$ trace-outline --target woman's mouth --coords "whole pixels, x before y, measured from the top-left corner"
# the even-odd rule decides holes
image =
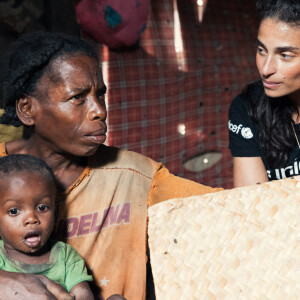
[[[99,130],[98,130],[90,133],[86,135],[87,138],[93,142],[97,144],[103,144],[105,142],[106,138],[106,128],[103,129]]]
[[[89,144],[98,145],[100,145],[104,143],[106,139],[106,134],[101,134],[103,135],[87,135],[86,137],[87,139]]]
[[[89,139],[98,144],[103,144],[105,142],[106,138],[106,134],[102,134],[104,135],[91,135],[87,136]]]
[[[262,79],[263,84],[265,88],[270,89],[275,89],[282,85],[282,82],[277,82],[269,81]]]

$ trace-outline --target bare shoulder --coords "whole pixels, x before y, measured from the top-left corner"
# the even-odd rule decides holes
[[[27,149],[29,148],[28,141],[24,139],[17,139],[19,140],[15,140],[7,142],[5,144],[7,154],[29,154]]]

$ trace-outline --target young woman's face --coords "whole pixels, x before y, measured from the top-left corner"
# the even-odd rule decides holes
[[[299,102],[300,102],[300,26],[292,26],[289,24],[269,18],[265,18],[260,25],[258,35],[258,45],[256,57],[256,62],[264,87],[265,93],[270,97],[279,97],[287,95]]]
[[[24,171],[16,175],[7,176],[7,178],[1,178],[0,191],[0,234],[5,244],[6,249],[11,257],[18,259],[18,252],[25,253],[29,253],[36,252],[42,248],[45,244],[50,236],[54,225],[55,197],[55,190],[51,181],[42,176]]]
[[[70,154],[76,156],[89,156],[95,153],[99,146],[105,141],[107,128],[106,123],[106,115],[105,96],[106,88],[103,82],[100,68],[97,60],[85,55],[75,54],[57,58],[51,65],[51,71],[44,74],[37,85],[37,97],[33,97],[32,108],[34,115],[34,132],[40,143],[46,144],[46,147],[56,153]]]

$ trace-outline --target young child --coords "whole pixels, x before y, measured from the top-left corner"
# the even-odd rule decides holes
[[[70,299],[74,298],[87,300],[94,299],[88,283],[93,278],[88,274],[83,260],[74,248],[62,242],[56,242],[49,239],[53,229],[54,221],[56,190],[53,173],[49,167],[41,160],[29,155],[18,154],[16,155],[10,155],[0,158],[0,235],[2,240],[0,240],[0,269],[5,271],[38,274],[44,275],[53,281],[57,282],[68,291],[71,295]],[[116,295],[109,297],[109,300],[126,299],[121,296]]]

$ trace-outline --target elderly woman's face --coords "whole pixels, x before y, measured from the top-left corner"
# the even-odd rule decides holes
[[[76,54],[57,58],[51,65],[51,71],[46,72],[38,82],[36,96],[33,101],[34,115],[34,129],[35,135],[43,143],[54,152],[59,153],[65,153],[77,156],[88,156],[94,154],[100,145],[105,141],[107,128],[105,123],[106,117],[106,111],[104,95],[106,90],[98,63],[96,59],[83,55]]]
[[[262,20],[258,34],[258,45],[256,59],[257,67],[263,83],[266,94],[271,97],[279,97],[288,95],[293,99],[299,99],[300,93],[300,26],[295,26],[269,18]]]

